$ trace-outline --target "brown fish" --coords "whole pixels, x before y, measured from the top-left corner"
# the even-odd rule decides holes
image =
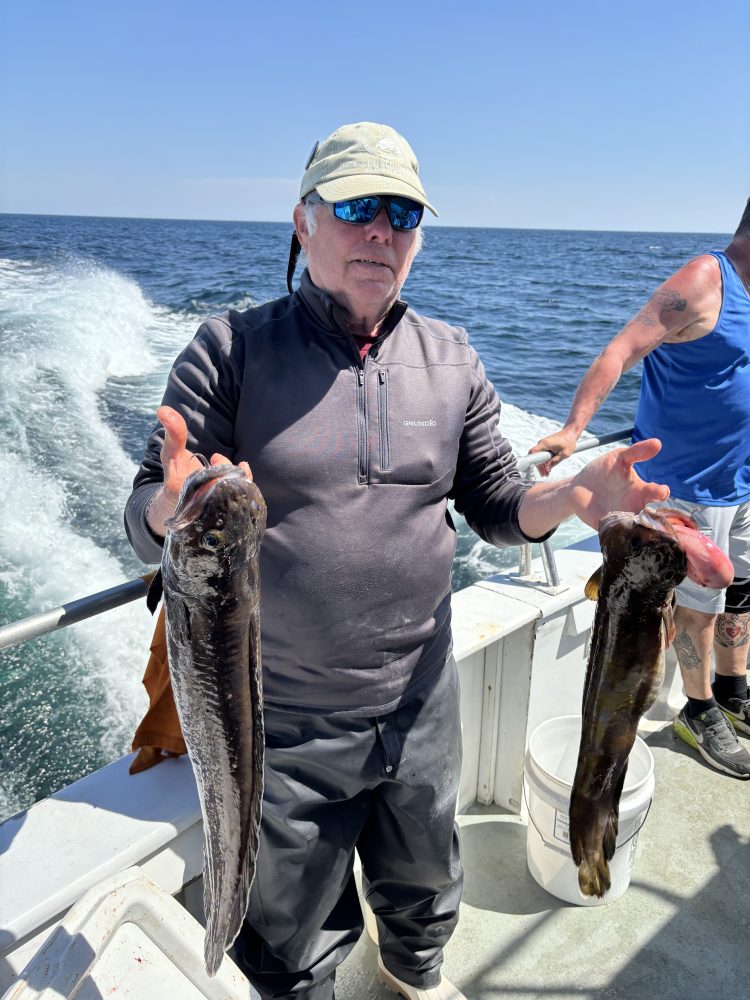
[[[168,521],[161,572],[166,611],[169,670],[181,727],[196,779],[204,825],[204,904],[206,919],[205,960],[208,975],[214,975],[239,930],[245,914],[256,863],[263,788],[264,739],[261,668],[259,551],[266,520],[266,506],[258,487],[235,465],[217,465],[197,471],[185,481],[174,516]],[[158,602],[160,586],[156,580],[149,594],[149,606]]]
[[[734,576],[728,557],[699,532],[695,523],[680,512],[667,509],[645,510],[638,515],[616,511],[603,518],[598,529],[604,563],[586,585],[586,596],[597,600],[583,699],[581,744],[570,801],[569,826],[571,855],[578,868],[579,889],[586,896],[603,896],[611,884],[608,862],[615,854],[618,825],[618,811],[629,755],[636,738],[639,720],[655,700],[663,681],[665,650],[674,636],[673,609],[674,588],[687,576],[704,586],[726,587]]]

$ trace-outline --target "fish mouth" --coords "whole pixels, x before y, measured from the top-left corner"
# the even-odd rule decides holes
[[[687,577],[702,586],[713,589],[723,589],[730,585],[734,577],[734,570],[731,562],[726,554],[701,532],[696,522],[689,516],[672,508],[662,508],[650,509],[646,508],[635,516],[634,522],[646,527],[666,533],[675,539],[684,551],[687,558]]]
[[[165,526],[172,531],[182,530],[194,522],[202,513],[207,502],[220,481],[235,479],[247,479],[246,474],[236,466],[231,464],[218,464],[197,471],[188,476],[184,482],[174,515],[165,521]]]
[[[687,530],[700,531],[695,520],[682,512],[672,508],[645,508],[633,518],[635,522],[650,528],[671,534],[676,537],[676,525],[684,526]]]

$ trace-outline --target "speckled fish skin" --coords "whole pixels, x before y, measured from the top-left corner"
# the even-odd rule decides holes
[[[218,465],[194,473],[185,482],[174,517],[168,521],[162,566],[170,673],[181,726],[196,778],[204,824],[204,903],[206,919],[205,962],[208,973],[213,977],[239,930],[246,911],[257,855],[263,786],[264,743],[261,664],[259,551],[266,520],[266,505],[258,488],[234,465]]]
[[[599,532],[603,560],[583,700],[581,745],[570,801],[569,828],[571,853],[578,871],[579,888],[584,896],[603,896],[611,884],[609,864],[616,847],[619,806],[629,755],[635,741],[639,720],[655,700],[663,680],[666,642],[673,636],[672,607],[674,589],[687,575],[688,559],[667,518],[655,513],[651,525],[631,513],[614,512],[601,521]]]

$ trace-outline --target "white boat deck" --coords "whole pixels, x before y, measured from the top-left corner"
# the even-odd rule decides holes
[[[472,1000],[687,1000],[738,1000],[747,996],[750,965],[748,918],[750,895],[750,783],[717,774],[672,734],[671,726],[645,737],[655,759],[656,787],[651,811],[641,832],[630,886],[618,901],[597,907],[578,907],[553,898],[533,880],[526,865],[526,824],[521,818],[490,807],[475,806],[460,818],[465,874],[465,886],[459,925],[447,949],[444,973]],[[376,979],[376,949],[365,934],[340,971],[336,991],[337,1000],[393,999],[393,995]]]

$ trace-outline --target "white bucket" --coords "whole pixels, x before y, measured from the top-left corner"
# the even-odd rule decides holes
[[[602,898],[582,896],[578,884],[578,869],[571,857],[569,845],[569,802],[577,763],[581,732],[581,716],[564,716],[551,719],[538,726],[531,735],[524,767],[525,791],[529,814],[527,838],[527,862],[530,873],[542,888],[559,898],[578,905],[593,906],[614,901],[624,894],[629,885],[638,839],[638,833],[646,818],[654,792],[654,762],[650,749],[638,736],[629,757],[625,781],[619,805],[619,825],[616,851],[610,862],[611,886]]]

